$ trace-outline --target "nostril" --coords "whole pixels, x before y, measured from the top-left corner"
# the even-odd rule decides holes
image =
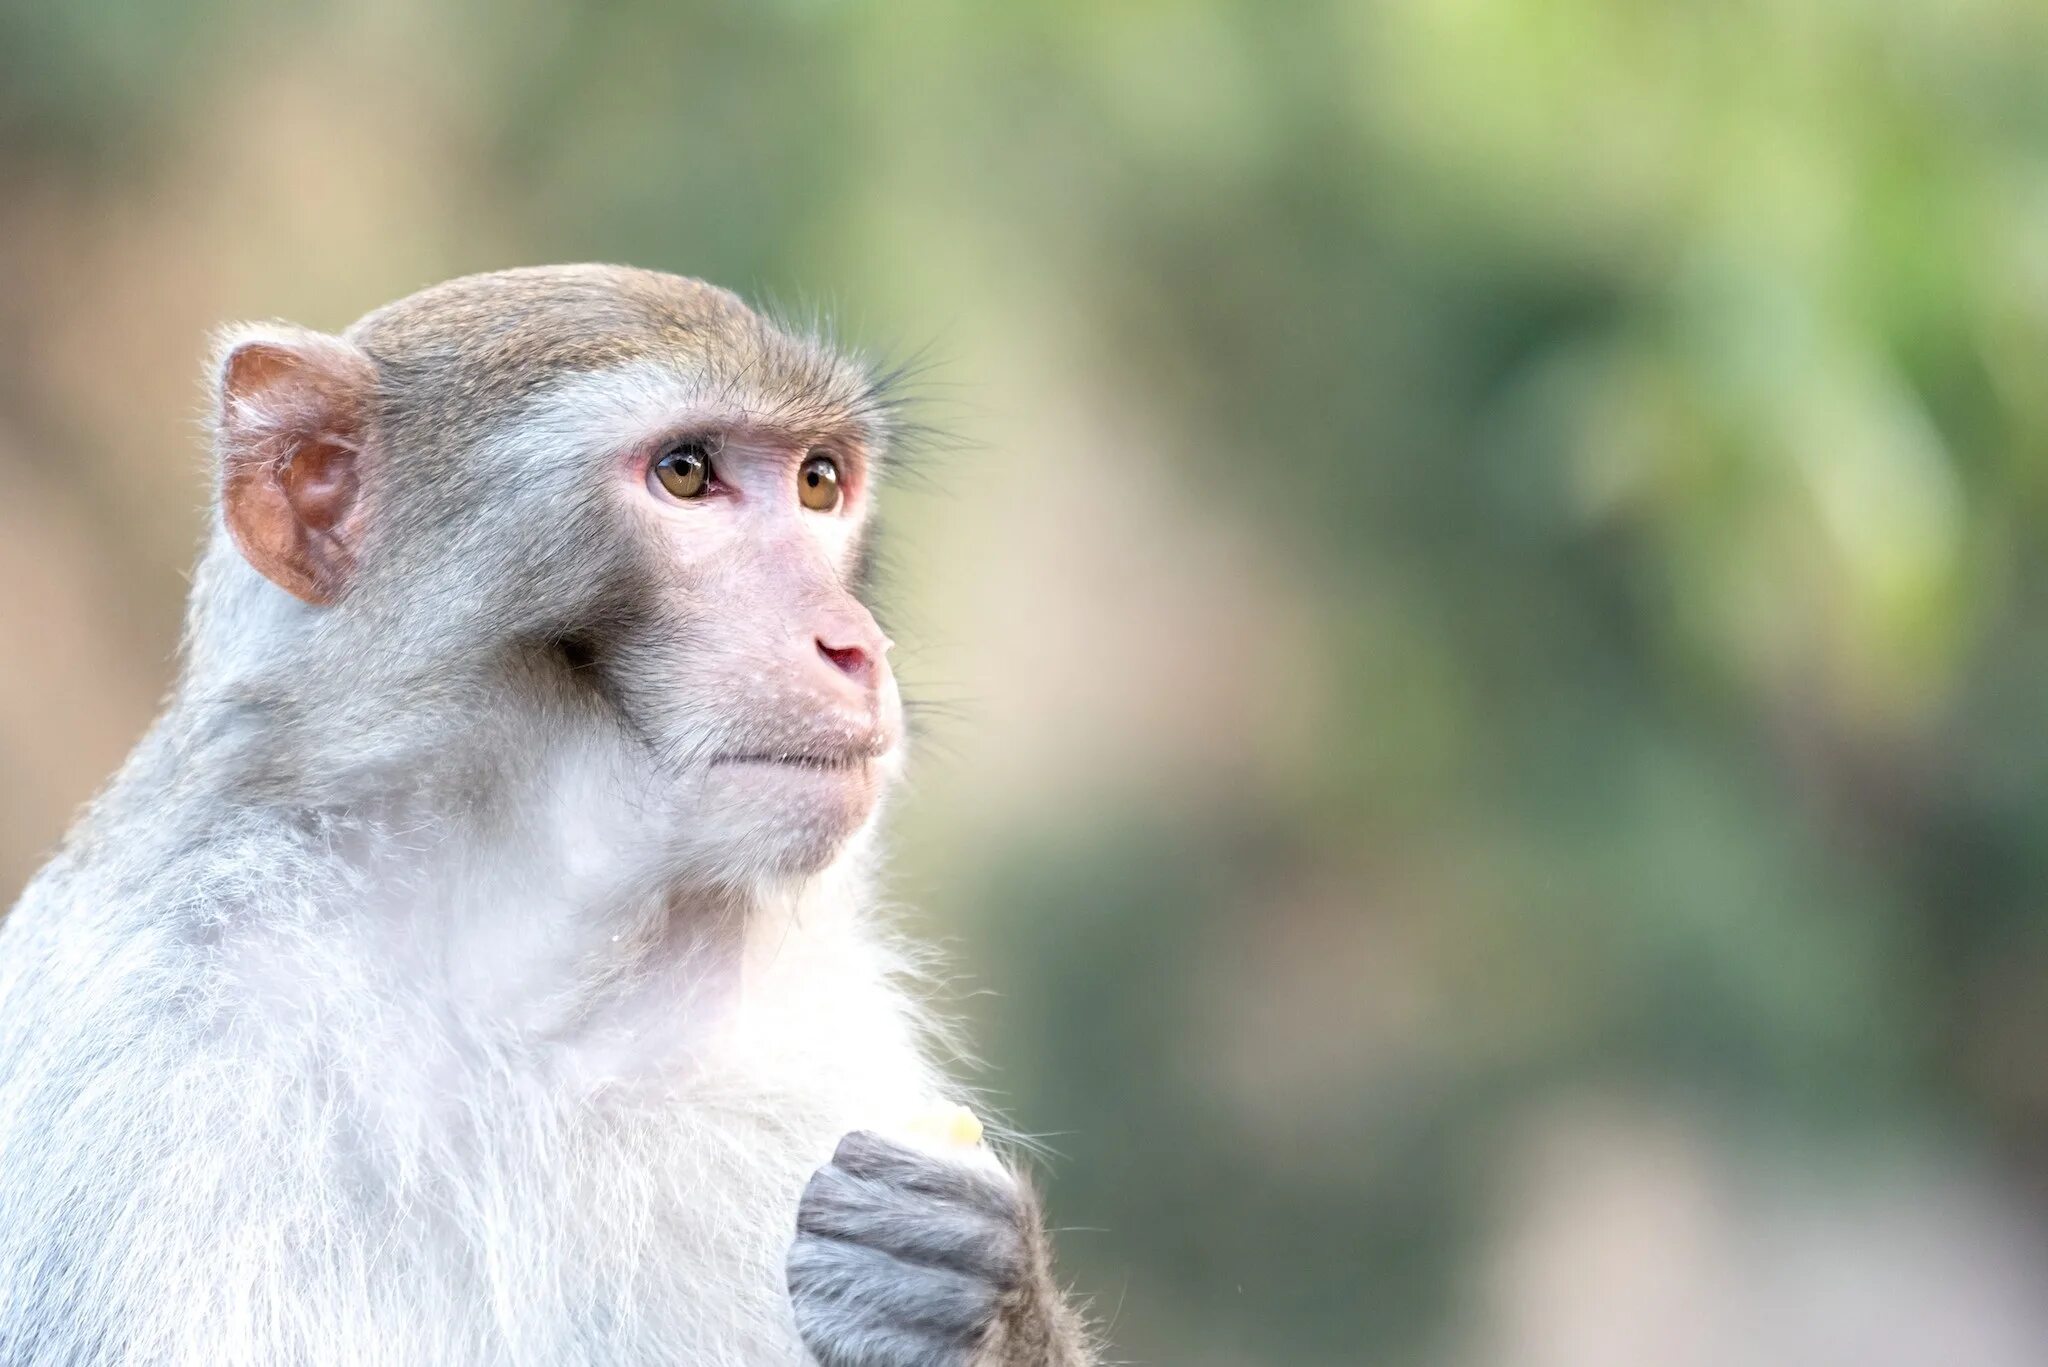
[[[871,658],[868,652],[859,646],[835,647],[818,638],[816,644],[820,655],[843,673],[855,680],[865,682],[870,672]]]

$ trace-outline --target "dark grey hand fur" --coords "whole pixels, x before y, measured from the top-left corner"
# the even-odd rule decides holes
[[[1022,1180],[991,1165],[927,1155],[864,1131],[843,1139],[831,1162],[813,1176],[802,1199],[787,1273],[799,1331],[823,1367],[1082,1367],[1093,1361],[1080,1320],[1065,1304],[1054,1281],[1037,1201]]]

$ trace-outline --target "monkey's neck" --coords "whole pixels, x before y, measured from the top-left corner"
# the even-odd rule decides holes
[[[866,934],[867,860],[860,844],[810,878],[745,883],[693,881],[670,832],[692,826],[673,812],[632,748],[579,744],[513,764],[499,764],[486,747],[468,747],[466,762],[410,766],[443,777],[440,782],[374,785],[345,802],[266,802],[254,810],[282,848],[263,863],[305,881],[304,896],[264,898],[236,931],[268,992],[287,1005],[301,983],[320,979],[371,985],[359,999],[335,1003],[365,1029],[388,1029],[402,1049],[413,1032],[444,1033],[600,1084],[672,1077],[728,1045],[736,1032],[765,1030],[798,999],[857,998],[887,1011],[887,969]],[[143,765],[127,800],[151,806],[192,781],[191,765]],[[219,801],[200,801],[194,810],[219,812]]]
[[[608,1098],[621,1104],[694,1099],[756,1115],[761,1098],[835,1117],[821,1127],[835,1132],[909,1114],[935,1087],[919,1045],[918,1015],[893,985],[890,948],[873,937],[862,914],[865,881],[851,859],[801,883],[718,890],[586,883],[592,852],[492,844],[465,854],[446,849],[387,885],[392,899],[370,910],[365,926],[382,921],[403,934],[358,951],[371,960],[386,954],[400,980],[420,984],[392,1016],[404,1037],[407,1021],[423,1019],[456,1049],[412,1060],[422,1089],[458,1097],[471,1085],[470,1054],[494,1058],[565,1100]]]
[[[639,833],[601,816],[595,821],[560,813],[504,825],[465,817],[400,828],[381,821],[364,829],[361,953],[392,956],[396,968],[469,1028],[560,1057],[564,1065],[622,1081],[683,1067],[724,1038],[787,956],[800,957],[813,941],[853,941],[864,890],[849,861],[809,879],[741,886],[698,886],[676,877],[646,847]]]

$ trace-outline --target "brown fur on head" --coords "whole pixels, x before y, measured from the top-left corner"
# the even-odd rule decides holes
[[[387,417],[395,425],[426,427],[445,434],[476,430],[501,420],[525,398],[564,377],[646,360],[701,370],[742,404],[758,405],[758,417],[796,429],[865,428],[875,423],[877,395],[866,375],[807,338],[794,337],[767,321],[729,291],[694,279],[620,266],[581,265],[518,269],[460,278],[418,292],[366,316],[343,334],[376,362],[383,377]]]

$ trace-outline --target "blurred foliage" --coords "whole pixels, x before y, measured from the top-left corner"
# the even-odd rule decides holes
[[[294,305],[375,302],[350,263],[381,256],[402,287],[455,271],[550,257],[634,259],[831,311],[857,340],[959,344],[969,412],[944,419],[979,449],[939,483],[1090,476],[1022,444],[1041,427],[972,412],[980,365],[1026,354],[1061,386],[1063,411],[1122,417],[1151,478],[1249,541],[1289,589],[1294,696],[1207,719],[1220,747],[1256,766],[1111,749],[1075,762],[1089,782],[1017,804],[940,765],[966,806],[910,800],[905,879],[993,997],[968,999],[1006,1100],[1053,1148],[1072,1271],[1113,1310],[1129,1357],[1181,1363],[1423,1361],[1443,1354],[1515,1117],[1537,1100],[1595,1087],[1681,1096],[1756,1141],[1849,1146],[1901,1135],[1984,1155],[2023,1187],[2048,1175],[2047,783],[2036,750],[2048,720],[2048,17],[2033,0],[1395,3],[844,3],[369,6],[356,12],[11,1],[0,13],[0,146],[18,184],[129,185],[223,122],[233,148],[263,112],[404,165],[432,129],[421,195],[444,207],[439,236],[364,216],[359,258],[308,258]],[[1146,686],[1240,670],[1261,618],[1256,592]],[[1195,536],[1166,574],[1227,599],[1246,566]],[[906,612],[946,617],[943,566],[898,577]],[[940,500],[902,514],[909,540],[975,514]],[[1087,658],[1051,611],[1031,618],[1044,650]],[[14,394],[18,424],[61,427],[40,395]]]

